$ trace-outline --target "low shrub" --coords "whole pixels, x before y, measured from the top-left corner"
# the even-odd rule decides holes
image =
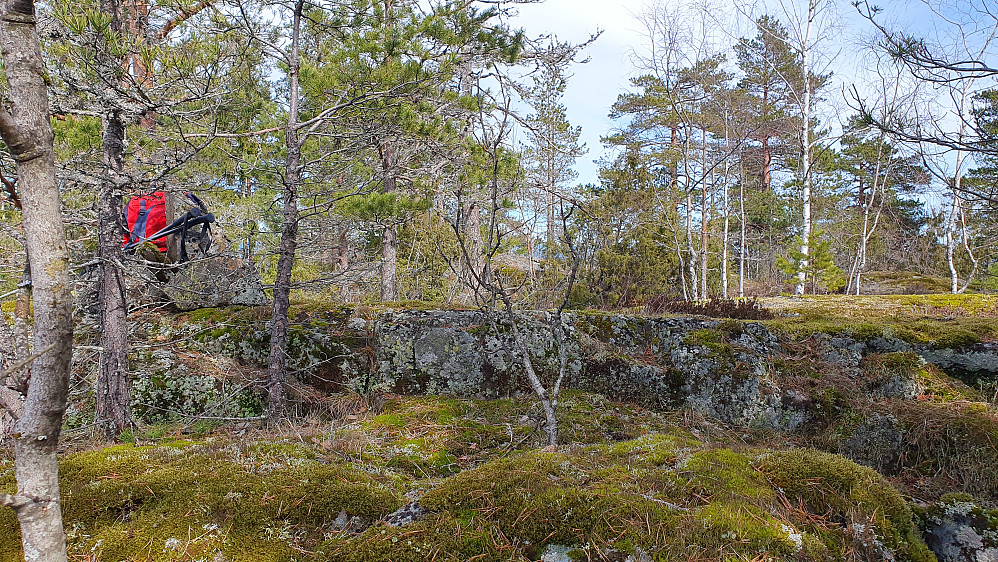
[[[645,314],[662,314],[666,313],[690,315],[698,315],[716,318],[726,318],[748,320],[766,320],[774,318],[773,312],[762,306],[756,298],[742,299],[735,299],[713,298],[703,301],[688,301],[665,296],[656,296],[647,301],[644,308]]]

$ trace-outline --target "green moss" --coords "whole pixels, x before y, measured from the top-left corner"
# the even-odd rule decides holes
[[[20,540],[19,525],[14,512],[4,506],[0,511],[0,560],[22,560],[22,553]],[[0,470],[0,493],[12,494],[16,492],[16,486],[13,473]]]
[[[425,438],[394,441],[393,448],[395,453],[387,462],[387,467],[398,469],[418,477],[439,476],[445,476],[457,472],[458,467],[454,456],[437,444]]]
[[[685,336],[683,341],[687,345],[698,345],[702,346],[710,344],[722,344],[725,340],[723,333],[719,330],[715,329],[692,330]]]
[[[378,415],[368,423],[372,426],[379,426],[401,428],[405,426],[405,420],[400,414],[387,414]]]
[[[601,453],[616,461],[632,465],[643,465],[647,467],[655,467],[667,464],[674,464],[690,448],[701,443],[686,432],[677,431],[670,433],[657,433],[645,435],[636,439],[622,442],[600,448]]]
[[[480,324],[469,327],[466,331],[471,334],[479,337],[483,337],[488,334],[491,330],[490,326],[486,324]]]
[[[719,499],[726,503],[757,502],[771,501],[775,496],[771,487],[760,474],[753,470],[749,457],[728,449],[714,449],[699,452],[692,455],[683,467],[681,473],[689,478],[687,485],[699,496]]]
[[[402,505],[394,493],[361,472],[315,462],[299,446],[262,444],[245,448],[234,446],[217,449],[203,443],[174,444],[169,447],[136,447],[124,445],[68,456],[60,465],[60,485],[63,495],[63,513],[68,525],[74,529],[70,543],[70,554],[92,554],[108,561],[146,557],[162,560],[210,558],[219,552],[231,560],[291,560],[297,546],[315,545],[323,540],[324,528],[342,511],[373,521]],[[12,535],[5,524],[0,529],[0,536]]]
[[[809,449],[791,449],[766,454],[760,457],[757,465],[775,487],[779,487],[792,503],[802,501],[812,513],[831,514],[849,521],[874,524],[881,539],[891,547],[907,547],[913,531],[912,512],[898,491],[874,470],[859,465],[841,456]]]
[[[626,533],[639,540],[636,516],[647,526],[660,527],[668,524],[673,514],[652,502],[633,494],[620,494],[620,487],[608,486],[606,482],[585,484],[583,467],[573,466],[570,458],[558,454],[528,453],[488,463],[450,478],[422,498],[421,503],[430,510],[472,518],[484,516],[488,518],[488,524],[519,541],[539,545],[547,543],[566,544],[584,544],[589,541],[609,541]],[[633,529],[627,521],[635,521]]]
[[[233,305],[233,306],[217,308],[203,308],[177,315],[179,319],[187,323],[208,324],[223,323],[235,321],[244,321],[252,319],[259,319],[265,314],[269,315],[270,307],[249,307]]]
[[[917,353],[911,352],[894,352],[896,353],[870,354],[863,357],[860,366],[867,375],[878,378],[884,378],[896,376],[912,379],[924,368],[925,362]]]
[[[880,337],[894,337],[913,344],[928,344],[938,348],[959,348],[998,336],[998,298],[991,295],[887,295],[883,296],[811,296],[801,299],[762,299],[766,307],[781,312],[783,316],[763,323],[796,339],[805,338],[816,333],[841,334],[867,341]]]
[[[738,549],[749,552],[767,552],[772,555],[792,555],[798,551],[797,544],[790,539],[791,528],[784,522],[775,518],[761,509],[741,504],[733,505],[717,502],[698,509],[685,518],[688,526],[688,538],[697,545],[718,544],[738,544]]]
[[[935,347],[948,349],[951,348],[962,348],[974,345],[981,341],[980,335],[967,329],[956,328],[952,330],[939,335],[933,341]]]
[[[531,422],[511,422],[538,413],[532,399],[483,401],[435,397],[397,398],[386,402],[384,413],[326,432],[314,427],[293,440],[235,443],[222,438],[179,439],[153,447],[120,446],[67,456],[62,463],[66,513],[72,518],[71,554],[106,559],[211,560],[217,551],[230,560],[280,561],[299,559],[398,562],[432,560],[537,560],[546,543],[568,545],[584,558],[611,547],[627,554],[639,547],[657,560],[832,559],[854,547],[849,523],[871,524],[900,559],[931,560],[917,536],[910,512],[893,487],[873,472],[835,455],[808,450],[765,452],[730,444],[743,434],[711,429],[709,446],[680,426],[680,415],[651,412],[584,393],[564,394],[565,420],[595,428],[571,430],[595,444],[553,451],[515,451],[544,441]],[[401,505],[401,498],[421,495],[420,503],[431,511],[425,520],[397,529],[375,521]],[[361,533],[338,532],[330,525],[341,509],[375,524]],[[0,518],[0,547],[17,552],[14,523]],[[610,431],[642,436],[613,443]],[[11,479],[0,463],[0,487]],[[972,411],[975,427],[989,414]]]
[[[440,562],[461,562],[469,560],[488,562],[515,560],[515,546],[501,542],[505,537],[492,535],[470,518],[459,518],[446,513],[432,515],[425,520],[408,525],[404,528],[381,525],[372,526],[357,538],[341,533],[318,548],[317,559],[341,562],[424,562],[431,559]]]

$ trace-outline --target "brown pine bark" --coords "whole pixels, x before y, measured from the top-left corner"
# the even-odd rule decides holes
[[[33,561],[62,562],[66,560],[65,535],[63,530],[58,479],[57,449],[63,415],[66,408],[72,351],[72,299],[69,272],[69,254],[60,213],[60,200],[55,171],[52,131],[33,0],[4,0],[0,5],[0,45],[10,98],[0,105],[0,134],[16,163],[22,198],[24,236],[33,285],[34,353],[27,396],[15,435],[15,471],[17,490],[16,495],[0,494],[0,505],[13,507],[21,527],[25,557]]]
[[[132,428],[133,424],[130,407],[131,387],[128,366],[128,343],[127,306],[123,279],[119,266],[123,260],[121,245],[122,233],[125,229],[121,222],[122,196],[118,186],[123,173],[125,126],[118,112],[110,111],[102,119],[102,155],[104,170],[97,202],[98,212],[98,253],[100,260],[99,304],[101,333],[100,338],[101,351],[96,390],[96,413],[107,438],[112,440],[119,434]],[[101,11],[111,17],[111,29],[120,32],[122,27],[119,1],[115,0],[102,0]],[[107,69],[122,64],[120,59],[116,60],[104,53],[101,61]]]
[[[294,7],[291,51],[289,57],[288,83],[289,87],[289,112],[285,130],[286,150],[282,221],[280,250],[275,284],[268,369],[268,416],[273,423],[284,416],[287,403],[286,385],[287,371],[287,345],[288,341],[291,276],[297,244],[298,229],[298,192],[300,185],[301,155],[301,142],[299,132],[299,49],[301,18],[304,0],[298,0]]]
[[[126,315],[127,309],[124,285],[119,265],[122,261],[121,238],[122,234],[121,219],[122,197],[116,187],[114,178],[121,170],[121,145],[124,129],[120,121],[105,120],[104,133],[106,171],[98,198],[98,239],[100,266],[99,300],[101,333],[100,338],[101,353],[96,390],[96,406],[97,418],[104,421],[103,427],[109,440],[133,427],[130,405],[131,387],[128,364],[128,327]]]

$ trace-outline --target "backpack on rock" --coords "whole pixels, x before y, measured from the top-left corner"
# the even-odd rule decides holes
[[[214,214],[208,212],[205,203],[190,191],[184,193],[195,206],[186,213],[167,226],[165,210],[165,192],[157,191],[151,194],[132,198],[125,207],[125,222],[129,231],[124,235],[123,249],[127,251],[132,250],[144,242],[149,241],[156,245],[161,252],[167,253],[167,236],[179,233],[180,249],[179,263],[189,261],[188,243],[194,246],[202,256],[206,255],[211,245],[211,224],[215,222]]]

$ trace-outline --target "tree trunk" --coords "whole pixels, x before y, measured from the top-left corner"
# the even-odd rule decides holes
[[[98,240],[100,263],[100,275],[99,296],[101,333],[100,338],[101,352],[96,392],[96,413],[109,440],[134,426],[130,408],[131,388],[128,367],[128,343],[127,306],[124,286],[119,265],[122,261],[121,239],[123,229],[121,223],[122,197],[117,185],[123,166],[123,147],[125,127],[115,113],[103,119],[103,151],[105,170],[98,199]]]
[[[969,287],[979,267],[979,261],[975,256],[971,247],[966,222],[966,214],[961,206],[960,213],[960,217],[962,237],[964,248],[971,262],[972,266],[971,270],[967,276],[963,285],[956,293],[963,294]],[[959,190],[959,184],[957,184],[957,190]]]
[[[959,287],[959,281],[958,272],[955,265],[955,241],[956,215],[959,203],[959,196],[955,188],[952,192],[951,206],[946,225],[946,234],[945,238],[947,263],[950,271],[951,283],[951,293],[957,294]]]
[[[398,300],[396,275],[397,267],[397,225],[393,222],[383,226],[381,271],[380,286],[380,297],[382,302],[392,302]],[[388,141],[380,141],[378,145],[384,178],[383,183],[383,193],[393,193],[397,191],[397,159],[394,148]]]
[[[298,129],[299,97],[299,47],[301,20],[304,0],[298,0],[294,7],[291,51],[289,57],[288,81],[289,113],[285,129],[286,151],[282,221],[280,250],[274,289],[268,369],[268,416],[272,423],[284,416],[286,407],[287,347],[288,340],[291,275],[295,258],[298,230],[298,191],[300,186],[301,146]]]
[[[687,251],[690,257],[688,264],[689,283],[691,291],[691,299],[695,301],[699,299],[698,286],[698,279],[696,270],[698,255],[694,246],[692,228],[692,197],[691,192],[687,187],[686,192],[686,225]]]
[[[730,162],[728,121],[728,115],[725,111],[725,145],[723,183],[723,198],[722,202],[723,208],[723,230],[721,264],[721,284],[722,298],[727,300],[729,295],[728,288],[728,250],[730,234],[730,205],[729,184]]]
[[[810,237],[812,228],[811,219],[811,164],[810,128],[811,106],[810,64],[810,36],[813,23],[816,13],[816,0],[809,0],[808,7],[808,18],[801,48],[802,52],[804,84],[803,98],[801,115],[802,169],[803,192],[802,197],[802,230],[800,251],[802,256],[797,275],[798,281],[794,293],[799,296],[804,294],[806,277],[809,264]]]
[[[349,235],[349,230],[347,226],[342,226],[338,228],[337,247],[336,255],[337,261],[336,265],[339,272],[346,272],[349,268],[349,260],[350,250],[348,233]]]
[[[709,260],[708,247],[708,228],[710,217],[710,213],[708,205],[708,173],[705,171],[702,178],[701,201],[701,224],[700,257],[700,294],[702,299],[708,299],[708,294],[707,283]],[[704,170],[707,170],[709,166],[707,159],[707,144],[706,131],[703,131],[702,164]]]
[[[170,190],[165,190],[165,206],[164,210],[165,212],[166,224],[171,224],[177,217],[177,194]],[[177,234],[173,234],[167,237],[167,250],[166,254],[170,263],[176,263],[180,262],[180,236]]]
[[[739,217],[740,225],[739,242],[740,246],[739,251],[739,276],[738,287],[739,297],[745,297],[745,270],[747,249],[746,244],[746,227],[745,198],[744,187],[745,177],[743,160],[741,151],[739,154]]]
[[[764,192],[769,190],[771,185],[772,177],[771,166],[772,168],[772,150],[769,144],[769,137],[763,139],[762,149],[763,147],[763,163],[762,186]]]
[[[464,244],[464,248],[467,253],[467,258],[461,260],[462,269],[466,270],[462,273],[464,289],[470,293],[471,299],[465,299],[467,303],[473,302],[473,296],[478,292],[479,288],[477,279],[482,275],[483,260],[482,259],[484,244],[481,233],[481,220],[478,203],[472,201],[464,204],[462,227]]]
[[[22,197],[24,235],[33,288],[35,359],[32,363],[28,391],[15,442],[15,471],[17,490],[16,495],[0,494],[0,504],[14,508],[21,527],[23,549],[28,560],[44,562],[63,562],[67,559],[60,501],[57,455],[58,442],[67,400],[73,335],[71,286],[69,274],[69,253],[60,212],[61,202],[56,179],[51,125],[42,58],[35,23],[34,3],[30,0],[4,0],[0,6],[0,45],[10,98],[0,105],[0,135],[17,164],[18,179]]]
[[[99,303],[101,332],[100,337],[101,351],[95,395],[97,419],[107,438],[114,439],[118,434],[132,428],[133,422],[130,409],[131,387],[128,369],[128,344],[127,307],[124,285],[119,267],[123,259],[121,247],[122,233],[125,229],[122,223],[122,195],[118,187],[123,175],[124,142],[126,129],[119,112],[110,108],[102,118],[102,156],[104,171],[97,200],[98,222],[98,254],[100,261]],[[122,28],[120,5],[116,0],[101,0],[101,11],[111,18],[110,29],[120,33]],[[101,65],[108,69],[120,66],[123,61],[108,54],[108,48],[104,44],[100,58]]]
[[[865,270],[868,259],[868,245],[877,226],[883,209],[883,203],[886,196],[886,177],[881,178],[882,160],[884,156],[884,139],[881,138],[878,147],[877,159],[871,188],[869,196],[865,196],[861,185],[859,200],[863,205],[863,229],[860,248],[858,254],[855,269],[855,294],[860,296],[862,288],[862,275]],[[872,224],[870,224],[870,212],[877,199],[878,191],[881,192],[880,204]]]

